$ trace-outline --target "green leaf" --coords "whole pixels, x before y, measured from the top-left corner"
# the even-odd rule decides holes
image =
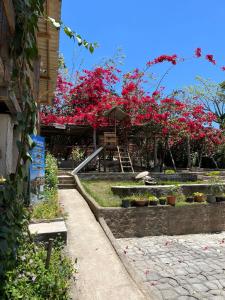
[[[69,27],[65,26],[63,29],[65,33],[69,38],[73,38],[74,37],[74,33]]]
[[[61,27],[61,23],[56,21],[54,18],[48,17],[48,19],[53,26],[58,29]]]
[[[93,44],[90,44],[89,49],[90,53],[93,53],[94,52],[94,48]]]

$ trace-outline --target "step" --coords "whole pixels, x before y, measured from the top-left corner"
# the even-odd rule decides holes
[[[67,184],[64,183],[62,184],[58,184],[58,189],[75,189],[75,184],[74,184],[68,183],[70,184],[66,183]]]
[[[71,178],[67,178],[65,179],[61,178],[60,180],[59,178],[59,184],[74,184],[75,183],[74,178],[69,179]]]

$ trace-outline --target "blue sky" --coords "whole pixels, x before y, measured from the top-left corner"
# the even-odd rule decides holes
[[[66,63],[70,70],[75,70],[85,68],[92,68],[104,58],[113,56],[116,52],[118,48],[122,48],[125,56],[124,65],[120,68],[124,71],[129,71],[137,67],[142,68],[147,61],[162,54],[177,54],[182,57],[192,57],[195,47],[201,47],[204,53],[214,54],[215,58],[219,65],[225,65],[225,0],[219,0],[214,1],[210,0],[122,0],[105,1],[100,0],[62,0],[62,18],[63,22],[90,42],[98,42],[99,47],[92,56],[84,49],[79,48],[63,34],[61,34],[60,47],[60,52],[64,55]],[[197,61],[187,61],[177,66],[169,74],[164,81],[162,85],[166,86],[168,90],[181,88],[194,83],[196,74],[206,78],[210,78],[217,82],[225,80],[225,73],[207,62],[195,60]],[[168,67],[165,63],[164,65],[152,68],[152,71],[159,79]]]

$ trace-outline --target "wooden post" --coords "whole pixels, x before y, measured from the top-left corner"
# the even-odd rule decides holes
[[[47,255],[46,259],[45,268],[47,269],[49,268],[51,256],[53,243],[53,239],[49,239],[49,241],[47,249]]]

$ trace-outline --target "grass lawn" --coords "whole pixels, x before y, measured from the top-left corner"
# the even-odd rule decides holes
[[[118,195],[114,195],[111,190],[111,187],[115,185],[135,185],[138,183],[130,181],[129,182],[121,181],[116,182],[118,181],[90,180],[81,180],[81,182],[86,192],[93,197],[100,206],[105,207],[116,207],[121,206],[121,199]]]
[[[99,180],[81,180],[81,182],[86,192],[93,197],[98,204],[103,207],[117,207],[121,206],[121,200],[122,200],[118,195],[114,195],[110,188],[113,186],[124,186],[139,185],[143,185],[142,183],[138,183],[133,181],[121,181]],[[189,203],[185,202],[185,197],[182,195],[180,195],[177,200],[178,200],[176,206],[178,207],[188,205],[196,205],[205,204],[203,203]]]

